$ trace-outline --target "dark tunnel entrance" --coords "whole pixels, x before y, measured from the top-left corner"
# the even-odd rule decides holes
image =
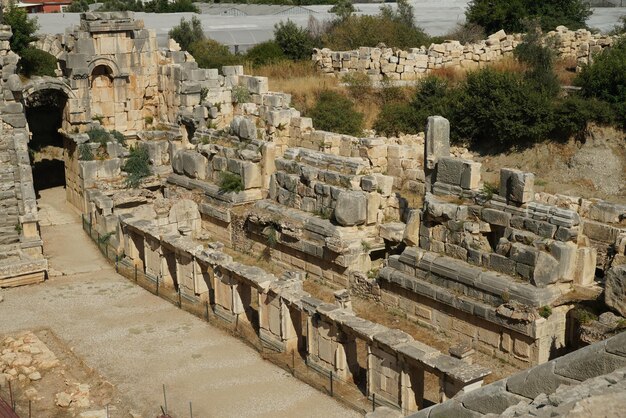
[[[63,137],[58,131],[62,124],[64,111],[67,101],[67,96],[61,91],[54,89],[44,89],[33,93],[26,99],[26,115],[32,137],[29,143],[29,152],[35,192],[54,187],[65,186],[65,177]]]

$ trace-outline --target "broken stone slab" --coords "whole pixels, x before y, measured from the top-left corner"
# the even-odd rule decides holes
[[[620,265],[609,268],[606,275],[605,292],[605,301],[606,305],[618,312],[621,315],[626,317],[626,265]]]
[[[433,170],[435,168],[439,158],[450,156],[450,124],[448,120],[441,116],[430,116],[428,119],[426,133],[424,153],[425,162],[427,168]]]
[[[402,242],[405,232],[405,224],[401,222],[393,222],[380,225],[380,237],[386,240],[391,242],[398,243]]]
[[[421,211],[416,209],[410,209],[407,217],[406,226],[404,231],[403,240],[408,246],[415,246],[419,245],[419,233],[421,221]]]
[[[533,368],[516,374],[507,379],[506,385],[509,392],[532,399],[543,393],[552,393],[561,385],[570,385],[579,383],[574,380],[555,374],[555,363],[553,361],[537,366]]]
[[[500,414],[509,407],[528,400],[523,397],[507,391],[505,380],[501,380],[481,388],[475,390],[468,393],[463,396],[461,401],[466,408],[484,414]]]
[[[510,201],[520,204],[526,203],[532,201],[534,198],[534,183],[535,179],[533,173],[521,172],[523,171],[507,168],[502,168],[500,171],[500,195]]]
[[[582,381],[606,374],[621,368],[626,367],[626,357],[621,356],[606,352],[605,349],[607,342],[601,342],[580,349],[568,354],[568,355],[555,360],[554,373],[560,376],[574,380]]]

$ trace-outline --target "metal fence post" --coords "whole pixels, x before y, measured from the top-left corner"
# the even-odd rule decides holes
[[[333,385],[333,374],[332,369],[329,373],[330,383],[330,396],[332,397],[334,396]]]
[[[179,284],[178,289],[178,302],[179,308],[182,308],[181,290],[180,285]]]
[[[158,297],[159,293],[159,275],[157,275],[156,278],[156,294]]]
[[[138,269],[136,264],[134,267],[134,277],[136,284],[138,280],[137,271]]]

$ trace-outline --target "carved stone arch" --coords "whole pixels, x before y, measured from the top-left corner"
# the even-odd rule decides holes
[[[88,65],[88,73],[90,77],[96,68],[102,66],[107,67],[112,78],[124,77],[117,64],[114,60],[106,57],[98,57],[91,61]]]
[[[45,91],[55,91],[64,95],[68,99],[75,99],[76,95],[64,78],[62,79],[45,76],[28,82],[23,88],[22,93],[22,98],[25,105],[28,106],[39,99],[41,95],[37,93]]]

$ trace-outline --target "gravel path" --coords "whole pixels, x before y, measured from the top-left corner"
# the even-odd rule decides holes
[[[194,417],[349,417],[357,414],[291,376],[281,369],[261,359],[257,352],[241,342],[129,282],[114,272],[82,231],[79,216],[67,216],[72,212],[64,201],[64,189],[50,189],[42,192],[42,217],[50,225],[42,227],[46,254],[56,275],[43,284],[0,291],[5,300],[0,305],[0,334],[43,327],[49,328],[62,339],[91,367],[97,370],[127,396],[134,410],[142,413],[144,418],[154,417],[162,400],[161,386],[164,382],[168,388],[168,403],[170,411],[181,417],[188,416],[188,404],[193,401]]]

